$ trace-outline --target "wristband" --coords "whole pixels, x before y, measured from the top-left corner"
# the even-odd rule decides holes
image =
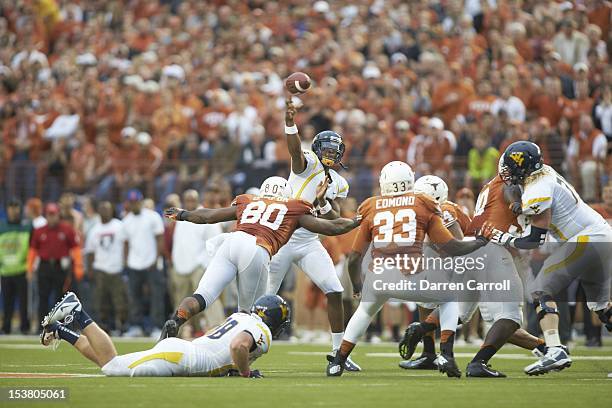
[[[176,219],[179,221],[184,221],[184,218],[183,217],[186,212],[185,210],[181,210],[177,215]]]
[[[289,127],[285,125],[285,134],[293,135],[298,133],[298,130],[296,125],[294,123],[294,125]]]
[[[240,371],[240,375],[245,378],[249,378],[251,373],[251,372],[252,371],[248,370],[245,372]]]
[[[328,213],[332,210],[332,207],[329,201],[326,201],[326,203],[323,207],[319,207],[319,213],[322,215],[324,215]]]

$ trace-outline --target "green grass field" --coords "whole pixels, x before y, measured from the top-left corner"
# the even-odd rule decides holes
[[[600,349],[574,348],[572,354],[575,359],[572,367],[562,372],[531,378],[522,373],[522,368],[534,360],[530,354],[513,346],[506,346],[493,361],[494,367],[506,373],[510,377],[505,379],[451,379],[434,371],[407,372],[396,367],[399,360],[395,346],[360,344],[354,353],[355,360],[362,365],[363,373],[347,374],[340,378],[325,378],[325,346],[274,343],[269,354],[256,362],[255,367],[261,370],[267,378],[258,380],[238,378],[108,378],[99,376],[101,371],[83,358],[65,342],[55,351],[38,346],[35,340],[0,339],[0,387],[67,387],[70,393],[68,401],[48,403],[0,402],[1,407],[45,406],[96,407],[238,407],[331,407],[400,406],[433,407],[448,405],[455,407],[492,406],[496,408],[530,406],[577,407],[581,408],[609,406],[612,396],[612,380],[606,377],[612,370],[612,349],[610,345]],[[7,373],[67,373],[89,375],[80,377],[35,379],[27,378],[7,378]],[[149,348],[153,343],[144,343],[117,341],[120,354]],[[475,348],[457,348],[459,364],[463,371]]]

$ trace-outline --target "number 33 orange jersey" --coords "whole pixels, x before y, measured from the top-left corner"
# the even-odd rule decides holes
[[[303,215],[312,213],[313,208],[310,204],[302,200],[272,197],[264,197],[245,194],[236,197],[232,204],[237,207],[236,212],[238,221],[236,230],[244,232],[257,237],[257,244],[265,248],[271,256],[275,255],[282,246],[287,243],[293,233],[299,226],[299,218]]]
[[[434,200],[421,193],[409,192],[399,196],[378,196],[372,197],[363,202],[357,212],[362,215],[363,219],[358,233],[353,244],[353,251],[364,253],[372,241],[373,248],[372,257],[378,257],[388,255],[392,256],[399,254],[422,255],[424,237],[428,235],[431,242],[437,244],[443,244],[449,242],[453,237],[444,225],[441,208]]]

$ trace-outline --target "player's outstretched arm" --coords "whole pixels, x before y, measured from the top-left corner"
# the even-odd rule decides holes
[[[361,266],[363,258],[363,254],[356,251],[352,251],[348,256],[348,269],[349,275],[353,288],[353,298],[360,298],[363,284],[361,276]]]
[[[521,237],[516,237],[506,232],[496,229],[492,224],[485,222],[482,227],[481,234],[492,242],[508,247],[513,247],[519,249],[536,249],[545,242],[552,215],[550,207],[539,214],[531,216],[531,226],[529,235]]]
[[[444,244],[437,245],[438,251],[443,254],[450,256],[459,256],[468,254],[480,248],[489,242],[483,237],[477,237],[477,239],[472,241],[461,241],[454,238]]]
[[[304,214],[299,219],[300,226],[312,232],[324,235],[331,236],[340,235],[350,231],[358,226],[361,222],[361,216],[359,215],[352,219],[344,218],[339,218],[332,220],[328,220],[315,217],[309,214]]]
[[[173,207],[165,210],[164,212],[164,216],[175,221],[186,221],[198,224],[212,224],[227,221],[237,220],[236,211],[236,207],[232,206],[233,207],[228,207],[216,209],[209,209],[203,208],[192,211],[188,211],[178,208]]]
[[[249,353],[255,343],[253,337],[250,333],[243,331],[234,337],[230,344],[230,352],[232,359],[238,370],[240,376],[248,378],[257,378],[262,377],[258,371],[250,372]]]
[[[302,150],[300,137],[296,126],[294,120],[295,115],[297,111],[291,99],[291,96],[287,96],[286,101],[285,124],[285,134],[286,132],[288,150],[291,157],[291,165],[292,171],[296,174],[302,173],[306,168],[307,163]]]

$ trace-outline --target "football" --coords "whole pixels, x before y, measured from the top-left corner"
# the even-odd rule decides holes
[[[302,94],[306,92],[311,86],[311,81],[310,77],[306,74],[302,72],[295,72],[288,76],[285,82],[286,89],[292,94]]]

